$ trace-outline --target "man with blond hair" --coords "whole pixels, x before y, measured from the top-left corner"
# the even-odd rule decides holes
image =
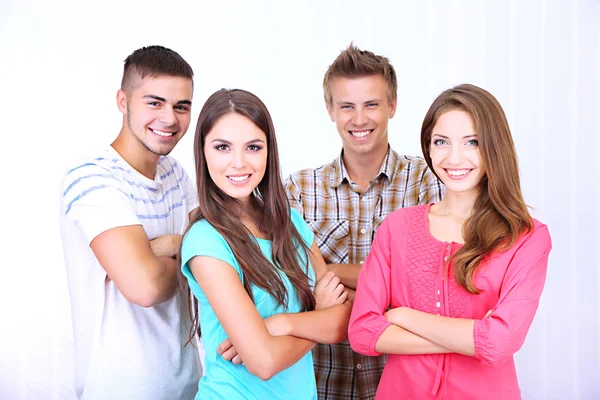
[[[388,59],[350,44],[328,68],[323,83],[325,102],[331,120],[335,123],[343,145],[341,155],[332,162],[315,169],[306,169],[292,174],[286,181],[286,188],[291,205],[299,210],[313,231],[320,249],[330,269],[335,272],[350,291],[356,288],[358,274],[370,250],[376,230],[387,215],[398,208],[437,202],[443,197],[444,189],[422,158],[396,154],[388,145],[388,122],[395,114],[397,103],[397,83],[395,71]],[[385,356],[369,357],[353,352],[348,341],[331,345],[318,344],[313,351],[314,362],[319,399],[373,399],[387,358]]]

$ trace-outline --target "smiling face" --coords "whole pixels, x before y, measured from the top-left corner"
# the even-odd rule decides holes
[[[182,77],[164,76],[140,79],[134,89],[128,95],[121,89],[117,95],[118,107],[126,118],[123,130],[127,136],[136,139],[129,141],[129,146],[139,146],[140,150],[156,157],[169,154],[188,129],[190,122],[191,103],[193,91],[193,85],[191,79]]]
[[[239,200],[245,204],[249,204],[250,197],[265,175],[268,152],[266,134],[248,118],[242,115],[231,112],[219,118],[205,137],[204,148],[204,153],[209,174],[214,183],[225,193],[231,197]]]
[[[388,120],[393,117],[396,107],[396,102],[390,103],[387,83],[381,74],[355,78],[334,77],[331,83],[332,103],[327,105],[328,112],[332,121],[336,123],[336,127],[343,143],[344,155],[353,157],[380,153],[385,154],[388,146]]]
[[[479,192],[478,186],[485,175],[485,171],[481,158],[477,134],[474,129],[472,119],[466,112],[459,110],[451,110],[441,114],[432,130],[430,149],[431,162],[435,172],[445,185],[448,193]]]

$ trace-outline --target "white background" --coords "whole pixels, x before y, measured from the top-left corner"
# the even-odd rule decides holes
[[[70,162],[89,150],[108,145],[118,133],[122,121],[115,102],[125,57],[138,47],[157,43],[174,49],[190,62],[195,71],[194,122],[204,101],[215,89],[239,87],[249,90],[261,97],[272,113],[278,135],[284,174],[329,162],[338,154],[341,142],[325,111],[321,83],[326,68],[352,39],[358,46],[390,57],[399,78],[399,110],[390,125],[390,143],[399,153],[420,154],[419,140],[420,124],[432,100],[444,89],[467,81],[490,90],[505,108],[517,147],[525,196],[536,217],[549,225],[554,244],[543,300],[524,348],[517,354],[517,366],[524,399],[600,399],[600,213],[597,208],[600,203],[600,3],[591,0],[567,1],[257,1],[187,2],[106,0],[101,2],[76,1],[2,0],[0,4],[0,110],[3,148],[2,163],[0,311],[0,399],[72,399],[68,390],[72,372],[69,303],[57,221],[60,178]],[[191,173],[194,123],[173,153]]]

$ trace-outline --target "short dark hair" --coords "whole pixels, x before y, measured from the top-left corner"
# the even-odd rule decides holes
[[[193,71],[190,65],[176,52],[162,46],[153,45],[141,48],[136,50],[124,60],[124,70],[121,85],[121,89],[128,93],[133,90],[137,79],[143,79],[146,77],[155,77],[165,75],[193,79]]]
[[[336,77],[341,77],[353,79],[367,76],[380,75],[384,78],[388,87],[388,99],[391,105],[397,98],[397,80],[394,68],[385,56],[377,55],[370,51],[362,50],[352,43],[348,47],[340,53],[333,63],[329,66],[324,77],[323,83],[324,95],[327,105],[332,106],[331,81]]]

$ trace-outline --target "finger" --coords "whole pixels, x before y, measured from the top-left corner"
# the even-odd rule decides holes
[[[339,277],[338,276],[334,276],[327,285],[328,287],[335,288],[339,285],[341,281]]]
[[[325,287],[331,280],[336,275],[331,271],[329,271],[318,281],[316,286],[323,287]]]
[[[228,361],[232,360],[234,357],[238,355],[238,354],[234,347],[230,347],[229,349],[224,352],[223,351],[222,358]]]
[[[339,283],[335,288],[333,291],[334,295],[339,296],[343,292],[345,288],[343,284]]]
[[[240,355],[238,353],[232,360],[233,364],[234,364],[238,365],[242,363],[242,360]]]
[[[221,355],[222,354],[227,350],[232,347],[232,344],[228,337],[217,347],[217,353]]]
[[[338,297],[337,302],[339,304],[343,304],[348,298],[348,292],[345,291]]]

